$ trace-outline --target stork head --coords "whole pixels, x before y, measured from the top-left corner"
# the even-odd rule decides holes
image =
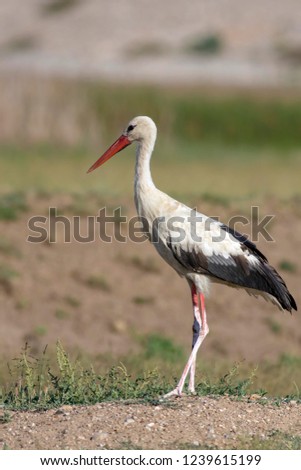
[[[103,164],[108,160],[114,155],[135,141],[140,143],[144,143],[152,148],[154,144],[156,138],[157,130],[156,126],[153,120],[146,116],[139,116],[134,118],[130,121],[121,135],[108,149],[93,165],[89,168],[88,173],[94,170]]]
[[[128,138],[131,143],[134,141],[145,141],[152,140],[153,136],[156,136],[157,129],[155,124],[153,120],[147,116],[139,116],[132,119],[128,124],[123,133]]]

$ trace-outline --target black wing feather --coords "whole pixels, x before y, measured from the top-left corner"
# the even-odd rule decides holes
[[[210,256],[205,256],[199,246],[197,251],[193,249],[185,251],[179,243],[173,243],[168,239],[167,244],[176,260],[186,269],[199,274],[203,274],[234,286],[238,286],[268,293],[275,297],[283,308],[291,312],[292,308],[297,310],[296,302],[288,290],[284,281],[278,273],[268,262],[266,257],[257,249],[255,244],[242,235],[226,226],[222,226],[222,228],[227,227],[227,232],[234,236],[241,244],[242,249],[257,257],[258,261],[256,265],[249,262],[245,255],[231,255],[227,258],[221,254],[214,254]]]
[[[263,259],[264,261],[268,261],[264,254],[260,251],[252,241],[250,241],[246,235],[244,235],[230,227],[224,224],[223,223],[220,227],[235,238],[237,240],[247,249],[253,254],[259,258]]]

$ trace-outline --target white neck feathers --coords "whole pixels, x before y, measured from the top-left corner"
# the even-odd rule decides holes
[[[138,142],[136,154],[135,180],[135,193],[149,189],[153,188],[155,187],[152,178],[150,168],[150,161],[155,141],[155,136],[154,138],[145,140]]]

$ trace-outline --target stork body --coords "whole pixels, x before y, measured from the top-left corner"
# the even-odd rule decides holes
[[[205,296],[208,295],[211,282],[225,284],[229,286],[243,288],[253,295],[260,295],[277,305],[281,309],[290,311],[297,308],[294,300],[281,277],[252,242],[242,235],[223,224],[196,211],[177,201],[156,188],[151,177],[150,161],[156,138],[157,132],[155,124],[148,116],[138,116],[131,121],[121,136],[97,161],[88,171],[94,170],[123,148],[135,141],[137,142],[135,177],[135,204],[145,233],[163,259],[181,276],[186,278],[190,287],[194,314],[192,350],[177,387],[165,396],[181,395],[188,374],[190,371],[189,391],[194,392],[195,386],[194,382],[196,357],[199,348],[209,331],[205,307]]]

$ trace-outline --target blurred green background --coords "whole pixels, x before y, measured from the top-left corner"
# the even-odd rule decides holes
[[[225,197],[249,194],[276,194],[281,197],[298,195],[301,159],[300,154],[301,108],[299,95],[281,91],[277,94],[273,93],[238,91],[232,89],[220,91],[185,87],[177,88],[113,85],[94,82],[33,79],[25,79],[8,86],[22,93],[24,101],[18,102],[18,122],[13,122],[16,138],[2,139],[0,150],[1,165],[3,169],[0,176],[2,188],[16,190],[42,189],[52,191],[82,191],[94,188],[107,194],[124,194],[132,191],[133,159],[128,155],[133,154],[132,147],[110,162],[110,167],[102,168],[102,175],[82,176],[86,169],[120,133],[131,118],[142,114],[151,116],[158,125],[158,140],[153,163],[153,171],[156,182],[168,192],[196,195],[209,192]],[[190,169],[189,179],[181,177],[186,167]],[[172,164],[174,179],[169,178]],[[7,86],[5,82],[1,88],[3,94]],[[235,179],[235,185],[229,183]]]

